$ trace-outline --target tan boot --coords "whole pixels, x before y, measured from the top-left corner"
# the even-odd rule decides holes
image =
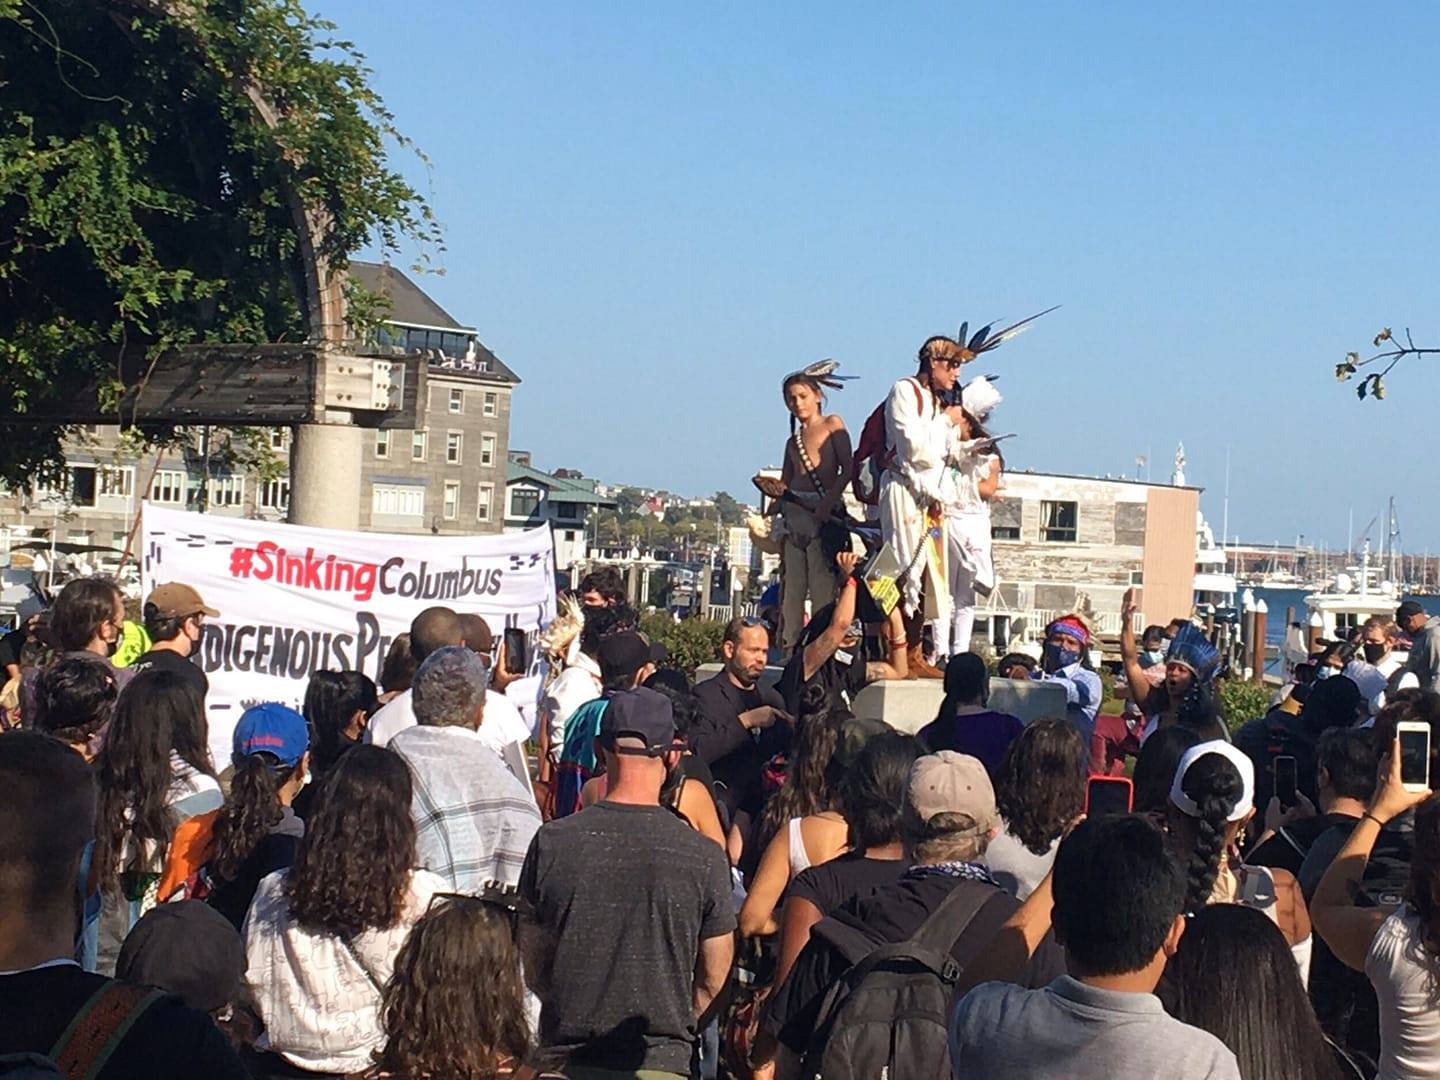
[[[943,672],[924,659],[922,646],[918,643],[910,646],[908,657],[908,679],[943,679]]]

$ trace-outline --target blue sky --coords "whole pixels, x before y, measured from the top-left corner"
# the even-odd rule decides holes
[[[1307,2],[1196,8],[1149,4],[873,5],[516,4],[313,0],[370,57],[376,85],[432,167],[398,159],[430,196],[446,228],[443,274],[421,284],[521,374],[511,438],[545,467],[698,494],[724,488],[746,498],[754,469],[778,460],[787,425],[778,385],[785,372],[829,355],[862,378],[832,401],[855,432],[928,335],[1060,304],[1064,307],[980,363],[1007,395],[993,427],[1017,433],[1007,452],[1012,467],[1133,475],[1136,455],[1151,452],[1155,477],[1166,475],[1178,439],[1218,532],[1227,446],[1231,455],[1230,532],[1251,540],[1345,540],[1350,509],[1358,529],[1395,494],[1407,548],[1440,550],[1440,514],[1428,428],[1440,379],[1434,360],[1396,370],[1384,403],[1362,403],[1333,380],[1333,365],[1387,324],[1439,345],[1436,188],[1440,71],[1433,62],[1440,7]]]

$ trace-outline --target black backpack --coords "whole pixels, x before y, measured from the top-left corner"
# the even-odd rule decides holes
[[[823,920],[812,930],[853,965],[827,992],[822,1002],[804,1064],[803,1076],[837,1080],[949,1080],[951,1073],[947,1036],[955,985],[963,969],[993,937],[1015,906],[1007,894],[985,883],[967,880],[959,882],[913,935],[904,942],[877,947],[863,931],[830,917]]]

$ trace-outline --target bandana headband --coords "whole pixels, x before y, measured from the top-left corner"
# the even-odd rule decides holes
[[[1049,625],[1046,631],[1047,635],[1057,633],[1069,636],[1083,646],[1088,645],[1089,637],[1088,630],[1073,617],[1066,617]]]

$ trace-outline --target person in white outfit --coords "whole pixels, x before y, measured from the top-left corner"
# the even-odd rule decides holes
[[[972,356],[957,342],[941,335],[928,339],[920,349],[918,374],[899,380],[891,389],[885,408],[886,445],[891,453],[882,477],[879,506],[882,536],[905,569],[900,582],[904,607],[914,626],[923,621],[946,622],[950,619],[949,589],[945,564],[945,475],[948,462],[958,455],[963,410],[958,405],[944,406],[941,398],[954,390],[962,364]],[[918,632],[911,641],[913,665],[919,644]]]
[[[947,582],[952,618],[932,623],[934,654],[939,659],[970,650],[977,598],[990,595],[996,582],[991,547],[991,520],[989,503],[998,490],[1004,463],[983,424],[1002,399],[989,375],[972,379],[962,388],[958,443],[944,471],[942,483],[945,511]]]

